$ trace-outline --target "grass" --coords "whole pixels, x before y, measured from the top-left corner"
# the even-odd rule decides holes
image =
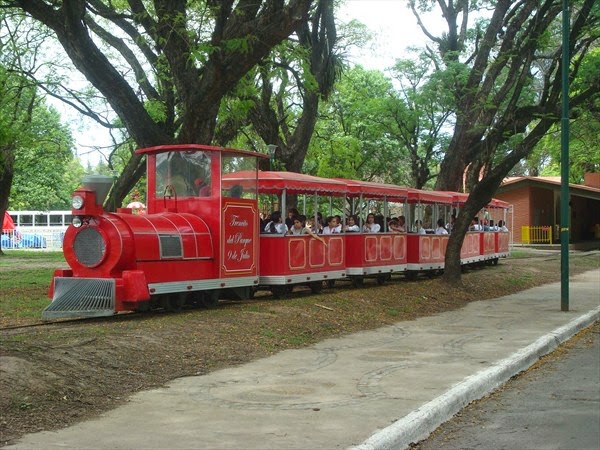
[[[15,260],[32,260],[40,263],[51,262],[55,262],[59,265],[65,262],[62,251],[19,250],[3,250],[4,256],[0,256],[0,267],[9,267],[13,265]]]
[[[3,268],[0,274],[0,283],[3,287],[0,291],[0,316],[17,318],[20,317],[31,317],[40,316],[42,310],[49,304],[48,290],[52,277],[53,269],[45,268],[35,268],[24,270],[12,270]]]

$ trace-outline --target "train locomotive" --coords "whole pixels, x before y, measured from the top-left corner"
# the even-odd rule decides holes
[[[56,269],[49,294],[53,300],[41,315],[44,319],[105,316],[122,311],[142,311],[157,307],[178,311],[186,303],[208,306],[216,303],[223,290],[227,290],[243,298],[249,296],[252,288],[258,284],[258,242],[259,224],[256,193],[258,159],[265,156],[257,153],[200,145],[156,146],[137,151],[147,156],[147,214],[134,214],[130,208],[119,208],[115,213],[104,211],[102,205],[113,181],[110,177],[87,176],[84,185],[72,194],[73,222],[65,233],[63,252],[70,269]],[[222,192],[223,174],[242,170],[248,178]]]
[[[214,306],[224,295],[247,300],[258,289],[269,289],[275,297],[284,296],[297,286],[305,285],[317,293],[325,283],[331,286],[338,280],[349,280],[359,286],[365,277],[375,277],[380,284],[399,272],[413,278],[417,272],[442,270],[448,237],[428,233],[392,232],[384,222],[380,233],[344,233],[329,235],[308,234],[293,236],[261,233],[259,196],[276,196],[279,205],[285,205],[288,194],[302,200],[303,209],[316,211],[328,202],[330,210],[337,203],[337,211],[363,217],[378,204],[387,215],[397,206],[407,215],[408,224],[421,221],[428,213],[430,220],[449,216],[464,204],[465,194],[425,191],[378,183],[316,177],[288,172],[259,171],[260,160],[268,155],[254,152],[202,145],[191,144],[158,146],[136,150],[147,157],[147,212],[139,215],[129,208],[119,208],[114,212],[105,211],[102,205],[112,185],[112,178],[98,175],[85,177],[83,186],[72,193],[72,222],[64,236],[63,253],[69,268],[56,270],[48,293],[52,300],[41,316],[45,320],[64,318],[109,316],[124,311],[145,311],[157,308],[176,312],[186,305]],[[486,232],[468,232],[460,259],[466,263],[493,261],[508,254],[508,233],[489,226]],[[485,220],[502,216],[505,221],[508,204],[494,200],[485,214]]]

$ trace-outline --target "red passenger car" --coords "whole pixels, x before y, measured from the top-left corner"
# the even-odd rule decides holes
[[[292,290],[295,285],[308,285],[313,292],[319,292],[324,281],[331,281],[346,277],[345,248],[344,234],[318,235],[314,233],[298,235],[266,234],[262,233],[260,239],[260,285],[270,289],[277,298]],[[319,197],[332,197],[343,198],[348,188],[343,182],[290,172],[266,172],[260,171],[259,176],[258,189],[260,194],[277,195],[280,205],[285,205],[287,196],[291,195],[309,197],[310,212],[302,215],[313,215],[318,209]]]
[[[414,273],[421,271],[432,271],[444,269],[445,254],[449,235],[443,235],[435,234],[435,224],[440,217],[445,222],[452,205],[452,196],[443,192],[408,189],[407,201],[413,208],[415,220],[412,231],[408,236],[408,270]]]

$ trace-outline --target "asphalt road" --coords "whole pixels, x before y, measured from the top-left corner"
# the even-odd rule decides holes
[[[420,450],[447,449],[600,449],[600,322],[580,333],[529,370],[512,379],[508,383],[491,395],[470,405],[452,419],[441,426],[426,440],[414,447]]]

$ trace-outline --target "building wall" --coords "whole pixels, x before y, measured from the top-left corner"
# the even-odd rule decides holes
[[[595,172],[597,173],[586,173],[584,176],[584,185],[586,186],[600,189],[600,173]]]
[[[558,232],[560,224],[560,212],[561,202],[559,186],[551,186],[547,188],[538,186],[528,186],[526,182],[516,186],[506,186],[494,195],[494,197],[512,204],[514,217],[513,225],[513,242],[522,243],[521,226],[553,226],[553,242],[559,242],[560,238]],[[571,242],[578,242],[586,240],[598,239],[600,235],[600,202],[596,199],[589,198],[574,194],[571,190],[570,201],[570,221],[569,225]],[[508,223],[509,229],[512,224]]]
[[[529,225],[534,226],[554,226],[556,223],[554,212],[554,195],[553,190],[536,187],[530,187],[530,221]]]
[[[521,187],[523,188],[510,190],[500,193],[496,193],[493,197],[507,202],[513,205],[513,219],[512,223],[507,223],[508,228],[513,227],[511,230],[513,237],[513,242],[517,243],[521,243],[521,225],[530,225],[530,187]]]

